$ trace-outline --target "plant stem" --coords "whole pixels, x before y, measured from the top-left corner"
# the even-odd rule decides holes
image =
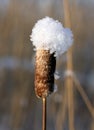
[[[68,112],[69,116],[68,114],[69,118],[69,130],[75,130],[74,123],[74,104],[73,89],[73,80],[71,76],[67,77],[67,78],[65,82],[65,84],[67,88],[68,103]],[[71,19],[70,9],[69,0],[63,0],[64,14],[65,27],[67,27],[72,28]],[[66,64],[67,68],[66,67],[67,70],[72,72],[73,70],[72,54],[72,48],[67,52],[66,57],[67,55],[67,66]]]
[[[42,130],[46,130],[46,116],[47,118],[46,113],[46,104],[47,106],[46,102],[46,98],[42,98],[43,104],[43,111],[42,124]]]

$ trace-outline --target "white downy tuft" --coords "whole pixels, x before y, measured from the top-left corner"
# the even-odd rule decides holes
[[[54,84],[54,93],[57,92],[58,88],[56,84]]]
[[[67,51],[70,46],[72,45],[73,41],[73,36],[72,31],[68,28],[64,28],[62,24],[58,21],[48,17],[46,17],[42,19],[37,22],[34,27],[32,31],[32,34],[30,35],[30,39],[33,43],[33,46],[34,44],[36,50],[42,49],[47,50],[51,51],[49,52],[51,53],[55,53],[55,56],[58,56],[62,54],[66,51]]]
[[[60,77],[59,72],[57,71],[55,71],[54,76],[57,81]]]

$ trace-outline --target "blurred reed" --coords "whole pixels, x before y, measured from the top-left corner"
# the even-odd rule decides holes
[[[69,128],[70,130],[74,130],[74,106],[73,91],[73,82],[72,77],[68,76],[69,77],[66,77],[64,85],[65,87],[63,100],[61,101],[63,101],[62,104],[60,111],[59,111],[57,119],[57,129],[62,130],[62,126],[64,129],[64,123],[66,116],[65,117],[66,112],[66,108],[68,107],[68,111],[69,123]],[[63,0],[64,16],[64,23],[65,27],[73,28],[71,26],[71,20],[69,2],[68,0]],[[73,70],[72,55],[72,47],[67,53],[67,55],[66,53],[67,59],[66,70],[67,72],[70,71],[72,72]],[[61,113],[62,110],[62,115],[59,114],[59,113]]]
[[[31,101],[32,97],[31,99],[32,96],[33,86],[32,87],[33,78],[31,74],[20,69],[19,71],[19,69],[15,71],[13,75],[14,82],[13,91],[11,102],[11,125],[13,130],[17,129],[22,127],[24,122],[29,110],[32,107],[33,108]],[[17,76],[18,75],[20,76]]]

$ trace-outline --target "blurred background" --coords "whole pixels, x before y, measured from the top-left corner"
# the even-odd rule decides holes
[[[30,36],[32,29],[36,21],[46,16],[48,16],[60,21],[60,22],[64,23],[63,0],[0,0],[0,130],[41,130],[42,126],[42,101],[35,96],[34,87],[34,63],[35,53],[33,49],[32,43],[30,41]],[[74,124],[75,130],[94,130],[94,51],[94,12],[94,0],[70,0],[70,12],[71,16],[72,30],[74,35],[73,56],[73,70],[78,80],[82,88],[79,92],[74,83],[73,89],[74,105]],[[57,60],[57,70],[61,78],[57,80],[56,83],[58,87],[58,91],[50,96],[48,99],[47,110],[47,129],[52,130],[69,130],[68,121],[68,113],[66,110],[66,114],[64,117],[64,107],[67,103],[67,99],[65,102],[64,98],[66,94],[64,83],[64,73],[66,69],[66,53]]]

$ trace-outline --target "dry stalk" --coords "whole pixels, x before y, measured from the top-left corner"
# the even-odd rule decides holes
[[[46,110],[47,106],[46,108],[47,103],[46,102],[46,98],[42,98],[43,104],[43,112],[42,125],[42,130],[46,130],[46,126],[47,114]]]
[[[69,119],[69,128],[70,130],[74,130],[75,129],[74,126],[74,105],[73,90],[73,83],[72,78],[68,76],[66,80],[65,81],[65,85],[67,88],[68,103],[68,107]],[[71,19],[70,14],[69,1],[67,0],[63,0],[64,14],[65,27],[67,27],[71,28]],[[70,71],[73,71],[72,54],[72,47],[67,53],[67,68],[66,69]]]
[[[83,88],[80,84],[80,83],[76,77],[75,75],[74,78],[73,76],[74,82],[76,87],[83,99],[88,109],[91,114],[91,115],[94,119],[94,109],[90,101]]]
[[[57,130],[62,130],[62,128],[64,124],[66,118],[67,104],[67,88],[65,87],[63,99],[61,105],[61,106],[57,114],[56,123],[56,130],[59,129]],[[61,115],[61,113],[62,113],[62,114]]]

